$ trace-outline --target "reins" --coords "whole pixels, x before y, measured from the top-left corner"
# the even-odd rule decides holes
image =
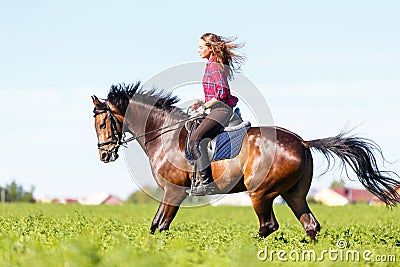
[[[194,116],[177,122],[164,127],[159,128],[148,132],[143,133],[145,134],[137,135],[137,136],[133,134],[133,136],[129,138],[122,141],[121,143],[122,145],[140,138],[153,133],[170,128],[174,126],[182,123],[200,118],[204,118],[204,116],[203,114],[199,114],[199,115]]]
[[[106,109],[96,110],[94,112],[96,117],[99,114],[107,112],[110,118],[110,123],[112,134],[112,139],[100,143],[98,143],[98,149],[108,152],[113,152],[121,145],[126,147],[126,144],[130,142],[146,136],[147,135],[164,130],[188,121],[195,120],[200,118],[204,118],[204,114],[201,114],[187,118],[163,127],[153,130],[144,133],[140,135],[136,135],[132,133],[133,136],[125,139],[125,133],[122,132],[122,136],[121,138],[117,132],[116,125],[116,121],[120,126],[122,131],[122,126],[123,122],[119,121],[114,115],[110,109],[107,104]],[[102,147],[110,144],[116,144],[112,149],[106,149]],[[113,138],[116,137],[116,140]]]

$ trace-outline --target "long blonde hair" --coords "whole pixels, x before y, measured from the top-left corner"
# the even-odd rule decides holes
[[[227,70],[228,79],[233,79],[233,72],[240,70],[241,65],[245,62],[245,56],[241,54],[234,53],[232,50],[238,49],[243,47],[245,45],[242,43],[233,43],[237,38],[227,38],[211,33],[206,33],[201,36],[201,38],[210,49],[219,67],[223,70]]]

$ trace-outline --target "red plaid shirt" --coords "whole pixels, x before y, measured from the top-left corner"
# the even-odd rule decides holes
[[[206,102],[213,98],[214,98],[226,104],[232,108],[236,105],[238,101],[237,97],[231,95],[229,85],[227,79],[227,71],[221,71],[218,66],[213,56],[206,64],[205,72],[203,78],[202,82],[205,96],[205,100]]]

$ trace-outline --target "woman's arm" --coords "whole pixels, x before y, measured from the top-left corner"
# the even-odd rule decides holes
[[[213,106],[218,103],[220,102],[215,98],[213,98],[211,99],[205,103],[203,104],[205,105],[203,105],[205,109],[211,108]]]

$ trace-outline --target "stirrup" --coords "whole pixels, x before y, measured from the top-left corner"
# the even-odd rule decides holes
[[[213,182],[207,184],[203,184],[203,182],[200,176],[198,178],[195,172],[192,178],[191,185],[190,189],[186,190],[186,191],[189,195],[190,196],[203,196],[213,194],[216,190],[217,189],[215,183]]]
[[[214,183],[206,184],[205,185],[201,183],[200,184],[194,187],[191,187],[189,194],[190,195],[197,196],[201,196],[210,195],[214,193],[216,189],[216,187],[212,184]]]
[[[212,182],[208,184],[203,184],[202,182],[201,175],[197,176],[196,164],[195,163],[193,175],[191,179],[191,185],[190,189],[185,190],[189,195],[190,196],[194,195],[195,196],[203,196],[211,194],[216,190],[215,184],[216,183]]]

